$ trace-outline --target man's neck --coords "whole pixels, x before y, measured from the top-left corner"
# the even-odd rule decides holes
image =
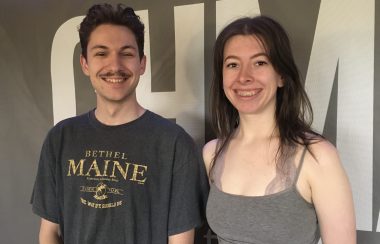
[[[111,125],[111,126],[124,124],[132,121],[135,120],[141,116],[146,111],[141,105],[136,102],[137,103],[127,106],[129,105],[121,104],[116,104],[102,105],[98,104],[96,109],[95,110],[95,115],[98,120],[102,123],[106,125]]]

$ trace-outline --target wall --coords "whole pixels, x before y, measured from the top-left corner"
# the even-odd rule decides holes
[[[139,85],[138,98],[144,106],[168,118],[173,118],[191,134],[199,145],[213,138],[208,121],[208,92],[211,75],[211,63],[212,47],[217,33],[226,23],[239,16],[263,14],[272,16],[285,26],[290,35],[297,63],[305,81],[305,85],[314,107],[315,117],[314,127],[325,135],[337,146],[350,179],[353,190],[357,217],[358,244],[380,243],[380,127],[380,86],[379,82],[380,48],[379,44],[380,32],[380,7],[372,0],[306,0],[236,0],[232,1],[196,0],[160,0],[156,1],[142,0],[126,0],[122,2],[135,8],[146,24],[146,53],[148,57],[148,68]],[[0,228],[1,243],[37,243],[39,220],[31,211],[29,201],[36,171],[41,144],[48,129],[61,119],[85,112],[94,106],[95,98],[89,82],[80,71],[78,38],[76,28],[88,7],[97,1],[1,0],[0,5],[0,156]],[[216,243],[211,231],[203,230],[197,235],[197,243]]]

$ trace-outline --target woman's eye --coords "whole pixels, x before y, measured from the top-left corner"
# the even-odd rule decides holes
[[[261,66],[267,64],[267,62],[263,61],[257,61],[256,64],[256,66]]]
[[[225,66],[228,68],[234,68],[238,66],[236,63],[229,63]]]

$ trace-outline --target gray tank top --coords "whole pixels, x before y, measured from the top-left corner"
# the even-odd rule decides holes
[[[297,190],[296,185],[299,174],[302,167],[305,151],[304,151],[299,164],[294,182],[291,187],[277,193],[263,196],[244,196],[231,194],[223,192],[213,182],[211,185],[207,207],[207,219],[210,227],[218,236],[219,244],[317,244],[320,237],[318,222],[314,206],[306,201]]]

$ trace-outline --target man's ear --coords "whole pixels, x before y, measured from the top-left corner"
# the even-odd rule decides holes
[[[145,73],[146,67],[146,57],[145,55],[141,58],[140,63],[140,75],[143,75]]]
[[[89,76],[89,73],[87,61],[85,57],[81,54],[80,57],[80,62],[82,70],[85,75]]]

